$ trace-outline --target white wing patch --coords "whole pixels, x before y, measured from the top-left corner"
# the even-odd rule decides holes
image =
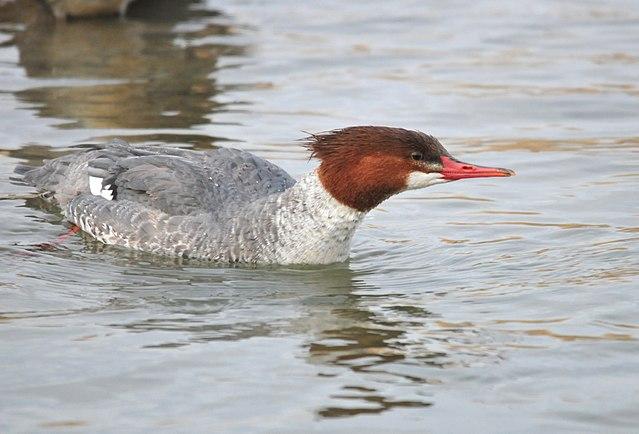
[[[89,176],[89,183],[90,191],[92,195],[100,195],[100,193],[102,189],[102,178],[91,176]]]
[[[104,186],[100,193],[101,196],[108,200],[113,200],[114,196],[112,188],[114,187],[110,184],[105,186]]]
[[[108,200],[113,200],[115,195],[115,186],[112,184],[102,186],[103,178],[89,176],[89,185],[91,194],[97,196],[101,196]]]

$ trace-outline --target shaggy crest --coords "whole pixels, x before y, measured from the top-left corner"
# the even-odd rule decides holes
[[[356,126],[342,129],[338,129],[310,135],[303,140],[303,146],[311,152],[311,158],[317,158],[323,161],[332,157],[340,157],[340,159],[347,159],[373,153],[393,153],[417,151],[422,153],[425,161],[438,162],[441,155],[449,155],[436,138],[418,131],[409,130],[401,128],[370,126]]]

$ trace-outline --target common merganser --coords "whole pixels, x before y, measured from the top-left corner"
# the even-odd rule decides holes
[[[367,213],[389,197],[401,192],[466,178],[511,176],[515,173],[507,169],[476,166],[455,160],[434,137],[420,132],[398,128],[371,126],[357,126],[311,135],[303,143],[320,162],[319,167],[296,181],[281,168],[250,153],[236,149],[220,148],[204,152],[148,146],[132,146],[119,139],[98,148],[45,161],[40,168],[22,168],[25,181],[36,187],[59,205],[67,219],[101,242],[153,253],[221,262],[288,264],[323,264],[346,261],[354,232]]]

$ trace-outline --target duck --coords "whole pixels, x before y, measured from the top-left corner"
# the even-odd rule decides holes
[[[130,3],[135,0],[45,0],[54,16],[59,19],[105,16],[124,16]]]
[[[102,243],[155,254],[223,263],[276,264],[327,264],[347,261],[354,234],[368,213],[387,199],[402,192],[463,179],[513,176],[513,170],[469,164],[455,159],[435,137],[418,131],[386,126],[355,126],[309,135],[301,143],[320,164],[297,181],[279,166],[246,151],[222,147],[205,151],[147,145],[134,146],[120,139],[43,162],[40,167],[22,166],[15,170],[45,198],[59,207],[67,220]]]

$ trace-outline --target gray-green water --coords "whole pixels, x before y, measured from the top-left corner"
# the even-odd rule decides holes
[[[30,190],[8,182],[15,165],[57,155],[71,145],[115,137],[204,149],[216,146],[240,147],[276,162],[297,177],[315,166],[295,141],[309,132],[360,124],[385,124],[420,129],[438,136],[453,154],[466,161],[513,168],[519,175],[509,179],[461,181],[395,197],[371,214],[356,236],[350,263],[318,268],[214,268],[131,254],[76,235],[59,246],[42,246],[67,230],[59,215],[24,200],[0,200],[0,432],[357,432],[510,433],[533,432],[634,432],[639,424],[639,84],[639,4],[634,1],[594,2],[412,2],[179,1],[139,2],[126,20],[54,23],[35,0],[21,0],[0,9],[0,193],[22,194]]]

